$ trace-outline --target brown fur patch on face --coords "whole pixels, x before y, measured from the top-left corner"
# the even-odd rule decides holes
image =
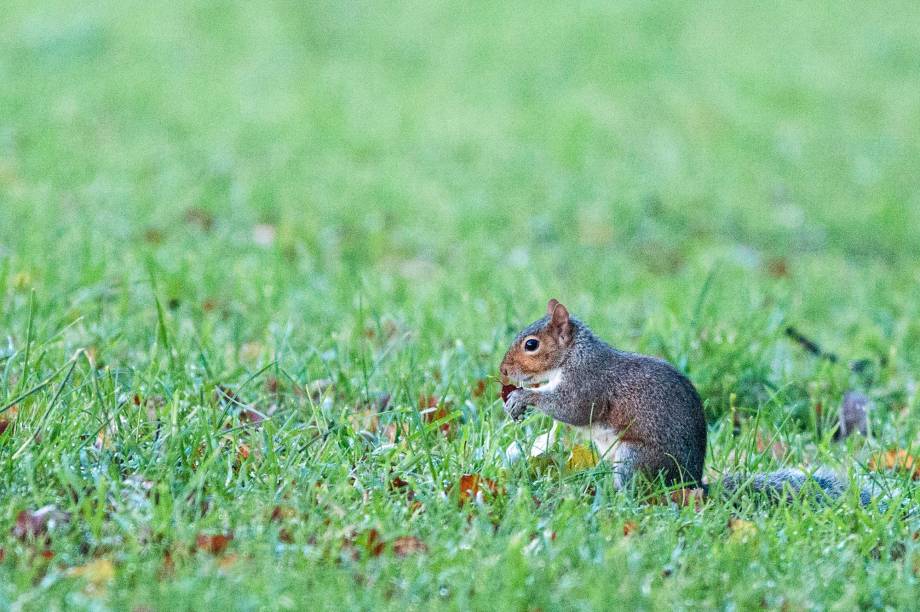
[[[573,327],[568,311],[564,305],[553,299],[548,302],[546,316],[527,327],[512,343],[502,361],[500,370],[504,384],[510,378],[526,378],[542,374],[559,366],[565,358],[566,350],[573,340]],[[528,351],[524,348],[527,341],[536,338],[540,344],[536,351]]]
[[[559,339],[547,327],[532,334],[516,339],[507,352],[502,362],[502,372],[513,378],[533,376],[541,374],[558,366],[561,356]],[[535,352],[526,351],[524,347],[525,341],[534,337],[541,343]]]

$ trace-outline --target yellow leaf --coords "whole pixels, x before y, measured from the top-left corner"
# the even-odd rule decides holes
[[[754,523],[741,519],[733,518],[729,520],[730,538],[732,542],[743,543],[754,537],[757,533],[757,529]]]
[[[84,578],[88,583],[97,589],[103,587],[109,582],[114,579],[115,573],[115,568],[111,561],[104,559],[99,559],[90,562],[84,565],[71,568],[67,571],[67,576]]]
[[[567,461],[567,468],[570,470],[577,470],[586,469],[597,465],[598,461],[598,456],[591,448],[581,445],[575,445]]]

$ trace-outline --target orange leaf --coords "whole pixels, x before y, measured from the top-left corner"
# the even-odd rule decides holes
[[[626,521],[623,526],[623,536],[629,536],[634,533],[638,531],[639,525],[634,521]]]
[[[200,534],[196,535],[196,541],[195,546],[197,550],[209,553],[213,555],[220,555],[225,551],[234,537],[232,532],[225,534],[216,534],[212,535]]]
[[[486,490],[493,495],[498,494],[498,485],[492,479],[485,479],[477,474],[463,474],[460,479],[460,488],[459,499],[461,506],[468,501],[477,500]]]
[[[884,469],[896,471],[904,471],[910,473],[913,480],[920,480],[920,461],[902,449],[889,449],[887,451],[873,455],[869,461],[869,468],[874,471],[880,471]]]

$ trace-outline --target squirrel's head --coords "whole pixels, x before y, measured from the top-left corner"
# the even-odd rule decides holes
[[[561,366],[566,354],[566,349],[573,343],[574,327],[566,307],[553,298],[547,304],[547,314],[524,329],[511,344],[502,361],[500,367],[503,382],[507,383],[509,379],[523,385],[540,382],[547,377],[552,370]]]

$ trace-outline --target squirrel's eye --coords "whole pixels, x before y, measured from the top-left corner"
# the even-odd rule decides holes
[[[531,352],[536,351],[539,346],[539,340],[532,338],[527,340],[524,344],[524,350]]]

